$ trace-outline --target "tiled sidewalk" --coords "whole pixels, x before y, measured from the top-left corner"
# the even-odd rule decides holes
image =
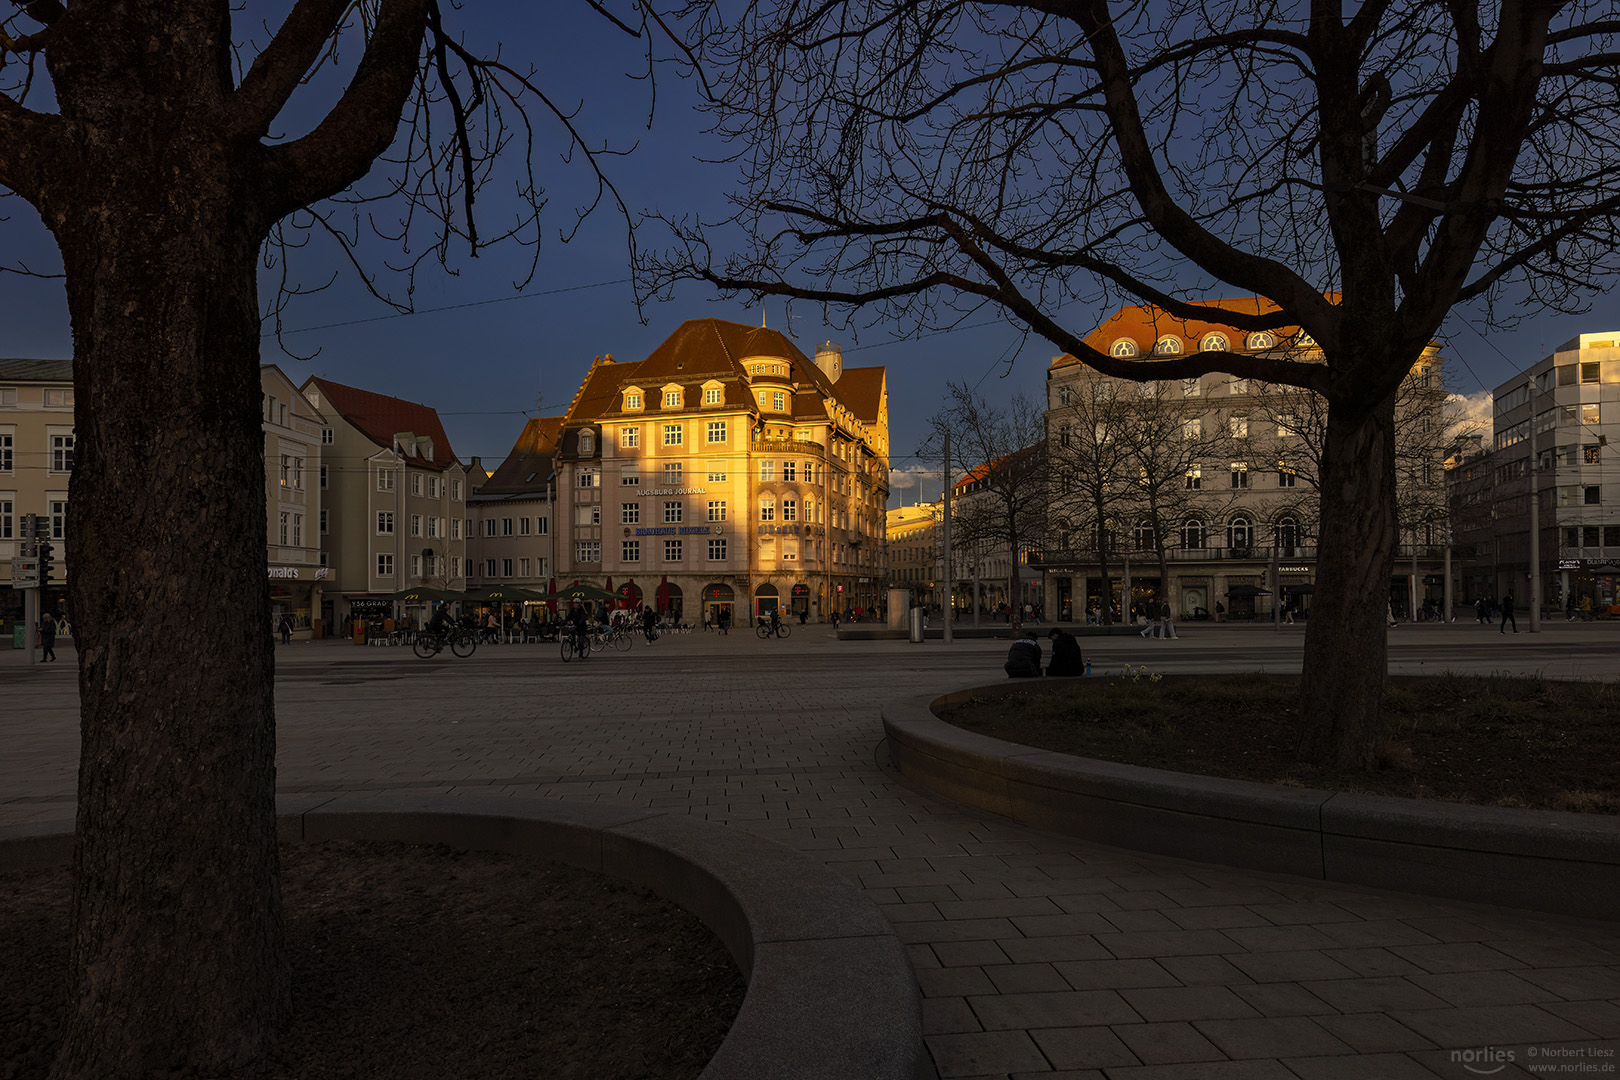
[[[1109,1080],[1334,1080],[1544,1076],[1553,1064],[1564,1074],[1614,1076],[1620,1059],[1620,925],[1543,917],[1165,859],[1046,834],[968,812],[910,788],[883,768],[878,706],[887,697],[961,685],[994,668],[1004,645],[958,646],[954,653],[882,643],[854,651],[813,643],[792,653],[755,640],[693,637],[564,669],[549,652],[484,654],[459,669],[318,646],[291,655],[279,687],[282,790],[307,794],[400,789],[569,798],[676,808],[766,835],[825,861],[865,888],[907,943],[925,1000],[925,1026],[940,1076]],[[72,803],[71,681],[53,676],[27,684],[25,709],[0,720],[5,746],[27,746],[26,763],[0,758],[0,824]]]

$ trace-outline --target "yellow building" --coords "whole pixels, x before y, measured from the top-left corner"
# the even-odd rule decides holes
[[[587,581],[694,622],[725,609],[741,620],[776,608],[819,620],[835,609],[873,610],[885,602],[884,527],[889,458],[886,376],[884,367],[844,369],[839,346],[824,343],[810,359],[778,331],[712,319],[687,320],[643,361],[619,362],[608,356],[596,358],[559,424],[555,453],[557,480],[556,562],[558,582]]]
[[[943,593],[940,583],[943,573],[940,551],[943,499],[928,503],[919,503],[887,510],[886,527],[890,587],[908,589],[914,603],[934,607],[940,604]]]

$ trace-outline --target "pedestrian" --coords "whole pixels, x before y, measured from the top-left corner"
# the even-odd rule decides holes
[[[713,612],[712,608],[705,608],[703,618],[703,629],[706,633],[712,631]]]
[[[731,610],[729,605],[721,608],[718,615],[718,630],[721,635],[729,635],[729,629],[731,622]]]
[[[1009,678],[1040,677],[1042,669],[1041,664],[1042,657],[1041,648],[1035,631],[1029,630],[1010,647],[1004,668]]]
[[[1084,659],[1076,638],[1070,633],[1055,627],[1049,631],[1048,636],[1052,644],[1052,657],[1046,673],[1049,676],[1080,676],[1084,674],[1085,668]]]
[[[1486,623],[1486,618],[1485,597],[1482,595],[1476,599],[1476,620],[1478,624],[1483,625]]]
[[[1225,622],[1225,609],[1222,602],[1217,601],[1215,608],[1216,622]]]
[[[292,629],[292,622],[289,615],[283,614],[279,626],[282,644],[286,645],[290,644]]]
[[[1132,605],[1132,615],[1133,623],[1139,613],[1144,623],[1139,635],[1145,639],[1151,636],[1157,637],[1158,629],[1156,615],[1156,605],[1151,602],[1144,605]]]
[[[649,645],[657,639],[656,626],[658,616],[650,606],[644,606],[642,617],[643,631]]]
[[[1295,600],[1289,599],[1285,604],[1283,613],[1284,617],[1284,622],[1289,625],[1295,624]]]
[[[1166,639],[1176,639],[1177,635],[1172,608],[1168,601],[1161,603],[1161,623],[1163,635]]]
[[[54,649],[54,645],[57,633],[57,623],[52,613],[47,611],[42,615],[39,627],[39,638],[42,651],[42,662],[52,662],[57,659]]]
[[[1512,591],[1505,594],[1501,606],[1501,628],[1498,633],[1505,633],[1509,622],[1513,622],[1513,633],[1518,634],[1516,621],[1514,614],[1514,599]]]

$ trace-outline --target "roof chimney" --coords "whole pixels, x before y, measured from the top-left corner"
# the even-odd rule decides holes
[[[816,365],[827,377],[831,382],[836,383],[840,378],[843,368],[841,350],[841,346],[829,340],[817,346],[814,361]]]

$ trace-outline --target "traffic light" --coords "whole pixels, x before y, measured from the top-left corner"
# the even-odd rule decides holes
[[[49,583],[53,564],[54,545],[51,541],[51,521],[48,515],[33,515],[33,535],[36,540],[36,555],[39,567],[39,579],[42,585]]]

